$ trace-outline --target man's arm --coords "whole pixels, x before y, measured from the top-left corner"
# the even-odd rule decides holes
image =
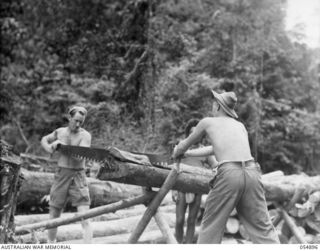
[[[217,166],[219,163],[216,159],[214,155],[209,155],[207,158],[207,160],[211,168],[213,168],[217,167]]]
[[[175,148],[172,156],[174,159],[177,158],[182,157],[183,155],[190,146],[201,140],[203,136],[206,131],[207,124],[207,120],[206,118],[201,120],[190,135],[185,139],[181,141],[180,142]]]
[[[47,152],[52,153],[54,152],[56,145],[57,144],[53,144],[57,141],[57,132],[55,129],[55,131],[45,136],[41,139],[41,144],[42,146]]]
[[[194,149],[188,150],[184,153],[184,156],[187,157],[204,157],[209,155],[213,155],[214,154],[213,147],[211,146],[205,146],[207,147],[202,147]]]

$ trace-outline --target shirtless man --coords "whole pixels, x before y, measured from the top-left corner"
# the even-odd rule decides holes
[[[175,148],[173,154],[173,158],[180,158],[184,155],[186,151],[188,156],[205,156],[214,154],[218,162],[218,173],[214,180],[210,182],[211,189],[207,198],[199,235],[198,243],[221,243],[226,223],[229,216],[233,209],[236,208],[240,220],[248,232],[252,243],[263,243],[280,244],[279,239],[273,226],[269,216],[260,174],[257,168],[257,164],[252,157],[249,144],[247,132],[243,124],[235,120],[238,116],[234,110],[237,100],[236,96],[234,92],[227,92],[220,94],[212,91],[213,97],[213,103],[212,107],[213,117],[208,117],[201,120],[189,137],[180,142]],[[206,147],[187,151],[189,147],[201,139],[204,135],[208,136],[211,146]]]
[[[173,198],[176,203],[176,216],[175,235],[178,243],[183,243],[184,230],[185,214],[188,207],[187,229],[186,234],[185,243],[188,244],[193,243],[194,232],[199,209],[200,209],[201,200],[202,194],[185,193],[178,191],[173,191]],[[192,166],[197,167],[206,168],[205,163],[212,169],[217,163],[213,155],[205,157],[189,157],[185,156],[181,161],[181,163]],[[189,136],[190,134],[195,128],[199,121],[200,120],[195,119],[191,119],[187,124],[185,130],[185,137]]]
[[[58,161],[58,167],[55,174],[54,181],[50,191],[50,217],[51,219],[60,217],[62,210],[66,203],[68,198],[70,198],[73,206],[77,207],[78,212],[83,212],[89,210],[90,202],[89,191],[84,168],[85,168],[85,161],[61,154],[60,155]],[[68,115],[69,123],[67,127],[62,127],[57,129],[50,134],[43,137],[41,141],[41,145],[47,152],[52,153],[56,150],[58,144],[62,144],[80,146],[90,147],[91,143],[91,134],[81,127],[87,114],[86,109],[80,106],[75,106],[69,109]],[[84,243],[91,243],[92,237],[92,230],[88,220],[82,220],[83,235]],[[56,242],[57,228],[48,229],[48,242],[52,243]]]

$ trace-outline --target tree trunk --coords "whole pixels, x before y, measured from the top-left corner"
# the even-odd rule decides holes
[[[121,234],[128,233],[132,232],[137,224],[142,217],[139,215],[127,218],[105,222],[91,222],[93,233],[94,238],[98,237],[102,237]],[[77,243],[77,241],[71,241],[74,240],[78,240],[82,241],[82,228],[80,223],[78,224],[73,224],[62,226],[58,228],[57,239],[58,242],[65,241],[69,241],[69,243]],[[36,238],[39,243],[47,243],[47,231],[39,231],[34,234],[36,234]],[[18,241],[20,239],[24,243],[30,243],[35,242],[31,234],[25,234],[27,235],[17,236]],[[167,213],[169,214],[164,214],[170,227],[174,227],[175,221],[175,213]],[[148,226],[147,225],[146,231],[154,230],[159,228],[153,218]],[[128,238],[123,241],[127,242]]]
[[[93,218],[90,218],[91,221],[107,221],[114,220],[131,217],[134,216],[141,215],[145,212],[146,208],[144,205],[138,205],[131,208],[130,208],[119,210],[113,213],[109,213],[97,216]],[[29,215],[17,215],[14,217],[15,225],[17,226],[21,226],[29,224],[32,224],[40,222],[49,220],[49,214],[31,214]],[[175,203],[170,205],[167,205],[161,206],[161,212],[168,213],[175,213],[176,207]],[[63,213],[60,218],[68,218],[72,217],[75,213]]]
[[[50,173],[45,173],[29,171],[25,169],[22,169],[22,173],[24,178],[20,191],[18,198],[18,207],[27,207],[41,205],[41,199],[45,196],[50,194],[50,189],[53,183],[54,179],[54,174]],[[120,200],[134,196],[140,195],[142,192],[142,188],[137,186],[120,184],[113,182],[107,181],[103,181],[92,178],[87,178],[91,200],[91,207],[94,207],[112,203]]]
[[[168,175],[170,170],[167,169],[128,163],[116,161],[110,165],[116,165],[116,171],[112,172],[102,167],[98,174],[98,178],[102,180],[110,180],[122,183],[132,184],[149,187],[161,187],[164,181]],[[271,174],[262,175],[262,180],[265,190],[266,199],[270,201],[286,201],[290,199],[298,187],[303,187],[306,194],[310,192],[320,190],[320,176],[316,176],[310,177],[304,174],[296,175],[287,175],[289,176],[280,175],[277,171],[277,175],[269,175]],[[194,167],[192,171],[190,168],[186,168],[186,165],[181,164],[179,175],[172,189],[184,192],[200,193],[205,194],[209,192],[209,182],[213,177],[212,171]]]

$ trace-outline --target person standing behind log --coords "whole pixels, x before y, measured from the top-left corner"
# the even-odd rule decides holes
[[[50,200],[49,204],[50,208],[50,218],[52,219],[60,217],[62,211],[69,198],[71,201],[73,206],[76,206],[78,212],[83,212],[89,210],[90,204],[90,199],[88,186],[85,173],[85,161],[80,159],[60,154],[58,161],[58,167],[54,176],[54,182],[50,191]],[[91,134],[81,127],[87,114],[87,110],[83,107],[79,106],[72,106],[68,112],[68,118],[69,122],[67,127],[62,127],[43,137],[41,141],[41,145],[47,152],[52,153],[56,150],[58,144],[62,144],[80,146],[90,147],[91,143]],[[82,220],[83,235],[84,243],[91,243],[92,237],[92,230],[89,220]],[[57,228],[48,229],[48,242],[52,243],[56,242]]]
[[[208,117],[201,120],[192,133],[175,147],[172,157],[176,159],[182,158],[188,148],[195,143],[201,140],[204,135],[208,136],[211,146],[187,151],[187,155],[191,153],[195,156],[205,156],[214,154],[218,162],[218,172],[214,179],[210,182],[211,189],[207,198],[203,217],[199,234],[198,243],[221,243],[227,221],[232,210],[236,208],[240,219],[247,231],[253,243],[276,244],[280,244],[279,239],[270,218],[267,207],[263,186],[261,180],[261,176],[257,168],[257,164],[252,157],[248,138],[248,134],[243,124],[236,120],[238,117],[234,110],[237,100],[237,98],[234,92],[225,92],[221,94],[212,91],[213,97],[212,111],[214,117]]]
[[[189,244],[193,242],[193,240],[195,229],[198,212],[200,208],[202,194],[185,193],[178,191],[173,191],[173,199],[176,203],[176,216],[175,235],[178,243],[183,243],[184,230],[185,214],[188,207],[189,209],[187,221],[187,226],[185,243]],[[210,167],[214,167],[217,163],[214,156],[202,157],[189,157],[185,156],[181,163],[188,165],[205,168],[205,164],[209,165]],[[186,138],[195,128],[199,121],[200,120],[195,119],[191,119],[187,124],[185,131]]]

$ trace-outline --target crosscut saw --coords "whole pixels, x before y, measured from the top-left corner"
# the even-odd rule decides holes
[[[59,144],[57,146],[57,151],[69,156],[74,156],[72,157],[89,160],[96,162],[103,162],[107,160],[112,157],[119,161],[126,162],[143,165],[155,166],[160,168],[171,169],[167,166],[173,163],[173,159],[168,155],[149,153],[131,152],[123,151],[115,147],[108,147],[104,149],[102,148],[96,148],[79,146],[75,146]]]

